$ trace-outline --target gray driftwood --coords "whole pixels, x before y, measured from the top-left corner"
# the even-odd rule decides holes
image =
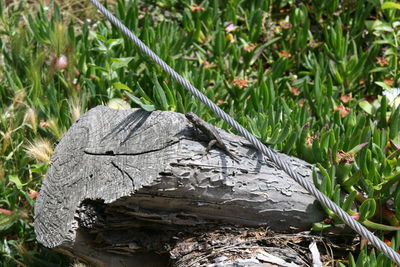
[[[243,138],[218,130],[228,147],[240,158],[240,162],[235,161],[219,149],[211,149],[208,154],[203,155],[207,142],[205,136],[192,126],[183,114],[159,111],[149,112],[137,109],[125,110],[115,110],[100,106],[86,113],[70,129],[58,144],[35,206],[35,229],[37,240],[45,246],[71,254],[99,266],[156,266],[172,260],[173,265],[192,266],[204,264],[204,259],[215,264],[234,262],[225,252],[248,251],[240,266],[253,266],[272,255],[291,257],[291,262],[302,265],[302,259],[288,247],[277,248],[275,252],[261,249],[257,236],[263,240],[270,240],[269,231],[284,233],[296,233],[310,229],[312,223],[322,219],[323,214],[313,197],[255,149]],[[300,174],[309,179],[312,166],[296,158],[281,154],[281,158],[289,163]],[[250,231],[254,235],[243,234]],[[234,243],[232,236],[238,237]],[[225,241],[227,248],[221,246]]]

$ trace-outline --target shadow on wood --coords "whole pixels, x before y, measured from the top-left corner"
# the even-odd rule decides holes
[[[305,260],[289,247],[274,248],[275,252],[263,249],[263,254],[258,250],[272,238],[271,231],[289,234],[292,238],[294,233],[310,229],[312,223],[324,218],[319,205],[313,197],[255,149],[243,138],[218,130],[227,146],[240,159],[236,162],[217,147],[203,155],[209,139],[192,126],[183,114],[159,111],[147,112],[139,109],[115,110],[100,106],[89,111],[78,120],[63,137],[57,147],[35,206],[35,230],[38,241],[44,245],[73,255],[99,266],[162,266],[166,264],[177,266],[191,266],[204,264],[204,259],[211,263],[226,262],[231,259],[221,252],[247,253],[251,247],[258,253],[245,256],[244,266],[251,266],[257,259],[281,255],[291,258],[291,262],[302,265]],[[311,165],[296,158],[280,154],[299,174],[311,179]],[[223,236],[230,246],[216,254],[212,242],[221,248]],[[207,250],[210,255],[215,254],[212,260],[207,256]]]

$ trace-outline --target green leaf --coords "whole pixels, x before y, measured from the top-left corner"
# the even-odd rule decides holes
[[[384,44],[388,44],[394,46],[395,46],[395,42],[391,40],[383,39],[385,40],[378,40],[373,42],[373,44],[380,44],[378,45]]]
[[[49,165],[48,163],[37,163],[32,165],[31,164],[30,171],[33,173],[45,174]]]
[[[359,209],[360,215],[359,221],[362,222],[366,219],[367,219],[373,216],[376,210],[376,204],[375,199],[369,198],[362,203]]]
[[[356,265],[354,258],[352,254],[353,253],[349,253],[349,260],[348,258],[349,265],[347,266],[351,267],[355,267]]]
[[[281,39],[281,37],[277,37],[273,39],[262,45],[256,49],[252,58],[251,59],[249,64],[250,66],[254,64],[261,55],[262,54],[264,49],[274,43]]]
[[[132,57],[126,57],[122,58],[111,58],[111,63],[112,61],[111,68],[114,70],[128,66],[129,62],[134,58]]]
[[[375,31],[392,32],[394,31],[392,27],[391,26],[382,24],[383,25],[379,25],[374,28]]]
[[[370,221],[366,219],[367,220],[363,221],[363,225],[364,225],[369,228],[384,231],[399,231],[400,229],[400,227],[398,226],[384,225],[386,224],[377,223]]]
[[[312,149],[315,159],[319,162],[324,162],[323,155],[322,156],[319,140],[315,140],[312,144]]]
[[[225,46],[225,39],[224,32],[220,31],[216,33],[215,39],[214,50],[216,54],[216,55],[221,56],[224,48]]]
[[[273,145],[282,143],[287,137],[290,133],[290,131],[291,127],[290,122],[287,122],[282,130],[282,127],[279,125],[275,128],[273,133],[270,139],[268,139],[267,143]]]
[[[363,142],[365,143],[362,143],[356,146],[349,151],[347,152],[351,154],[356,154],[364,147],[370,143],[367,142]]]
[[[370,73],[383,72],[388,72],[392,70],[388,67],[377,67],[372,69],[368,72]]]
[[[11,175],[8,177],[10,181],[14,183],[18,189],[22,189],[23,186],[27,184],[28,183],[23,184],[18,177],[19,176],[13,175]]]
[[[152,79],[154,84],[153,90],[154,88],[154,94],[160,107],[160,109],[164,110],[168,110],[168,104],[167,100],[166,95],[163,88],[162,87],[159,83],[157,78],[155,74],[154,74]]]
[[[391,2],[384,2],[381,7],[383,9],[388,9],[392,8],[396,9],[400,9],[400,5],[399,3]]]
[[[280,123],[273,131],[273,133],[269,136],[271,137],[266,140],[267,145],[268,144],[269,144],[273,145],[276,144],[278,138],[280,133],[281,133],[280,128]]]
[[[331,224],[327,224],[323,222],[316,222],[318,223],[314,223],[312,226],[312,229],[315,231],[322,231],[322,230],[330,228],[332,226]]]
[[[286,139],[291,132],[291,126],[289,121],[288,121],[285,126],[280,132],[280,134],[276,141],[276,144],[280,144],[281,143]]]
[[[342,206],[342,209],[346,211],[346,212],[350,210],[351,208],[355,198],[357,194],[357,191],[355,190],[353,190],[347,197]]]
[[[285,145],[282,150],[284,152],[288,154],[289,154],[289,153],[291,149],[296,143],[296,141],[298,137],[298,132],[296,131],[292,131],[291,135],[290,136],[287,140]]]
[[[397,190],[394,201],[395,205],[395,210],[396,218],[399,219],[400,217],[400,190]]]
[[[0,213],[0,232],[3,231],[7,230],[9,228],[15,223],[18,221],[18,215],[14,213],[12,214],[8,214]]]
[[[316,168],[315,166],[312,170],[312,177],[314,185],[319,189],[321,188],[320,180],[321,180]]]
[[[332,199],[337,205],[340,205],[341,195],[341,190],[340,185],[337,184],[335,187]]]
[[[364,177],[368,177],[369,173],[369,171],[367,165],[367,151],[370,151],[366,148],[364,149],[362,149],[358,157],[357,156],[358,164],[361,170]]]
[[[169,104],[170,110],[175,111],[176,109],[176,99],[173,93],[173,90],[171,90],[166,82],[165,81],[163,82],[167,99]]]
[[[392,87],[383,82],[375,82],[375,84],[379,85],[381,87],[385,90],[390,90],[388,91],[392,90]]]
[[[375,113],[375,108],[366,100],[362,100],[359,102],[359,106],[366,112],[371,115],[374,113]]]
[[[156,110],[155,106],[153,105],[143,103],[140,99],[131,94],[127,92],[124,93],[132,100],[132,101],[143,109],[149,112]]]
[[[332,179],[325,168],[319,163],[316,164],[316,165],[319,169],[323,177],[322,181],[321,190],[324,194],[328,196],[332,196],[333,192],[333,181]]]
[[[395,112],[392,112],[390,119],[389,135],[390,139],[394,139],[399,135],[400,121],[400,105],[396,108]]]
[[[132,93],[132,90],[126,85],[120,82],[115,82],[114,84],[113,82],[113,87],[116,89],[128,91],[128,92]]]
[[[105,42],[108,48],[108,49],[112,49],[115,46],[119,45],[123,43],[123,39],[121,38],[117,39],[110,39]]]

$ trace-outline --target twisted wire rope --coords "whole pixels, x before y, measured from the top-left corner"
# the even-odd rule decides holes
[[[89,0],[99,11],[130,39],[134,42],[134,43],[143,53],[149,57],[163,69],[167,73],[173,77],[176,81],[198,98],[221,118],[234,128],[259,150],[284,171],[293,179],[309,192],[317,198],[320,202],[331,210],[348,225],[354,230],[369,241],[374,246],[384,253],[388,257],[400,266],[400,255],[382,241],[360,223],[353,218],[336,204],[323,194],[312,184],[306,180],[292,169],[288,164],[280,159],[275,151],[267,147],[248,131],[244,128],[229,115],[221,109],[196,88],[186,80],[159,57],[138,38],[121,22],[110,12],[96,0]]]

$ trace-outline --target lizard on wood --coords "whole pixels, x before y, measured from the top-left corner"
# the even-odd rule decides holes
[[[238,157],[233,154],[227,147],[221,137],[217,130],[211,125],[207,123],[201,119],[195,114],[191,112],[185,114],[186,118],[196,127],[200,130],[211,139],[207,147],[206,152],[207,152],[211,149],[213,145],[215,145],[221,149],[228,155],[233,159],[236,161],[239,161]]]

